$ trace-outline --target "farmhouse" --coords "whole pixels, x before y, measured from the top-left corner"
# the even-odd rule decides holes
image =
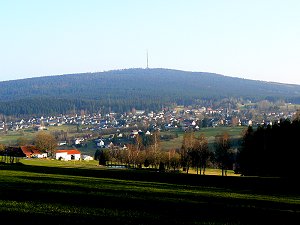
[[[47,158],[47,153],[42,153],[36,146],[30,145],[28,146],[21,146],[22,153],[23,152],[26,156],[28,158]]]
[[[81,152],[75,149],[72,149],[68,150],[56,150],[55,153],[55,158],[58,160],[64,160],[66,161],[71,160],[80,160],[81,158]]]

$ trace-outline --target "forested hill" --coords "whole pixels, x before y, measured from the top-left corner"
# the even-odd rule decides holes
[[[186,105],[195,104],[207,100],[218,100],[224,98],[233,97],[247,99],[254,101],[264,99],[274,100],[281,99],[292,102],[300,100],[300,85],[283,84],[250,80],[230,77],[217,74],[201,72],[190,72],[166,69],[125,69],[103,72],[59,75],[0,82],[0,113],[7,115],[37,115],[59,113],[66,113],[72,110],[85,110],[91,112],[106,112],[110,110],[121,112],[130,111],[133,107],[138,109],[153,110],[161,108],[162,106],[174,103],[182,105]]]

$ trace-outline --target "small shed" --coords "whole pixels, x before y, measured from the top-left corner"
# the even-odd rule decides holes
[[[88,155],[82,155],[82,159],[87,161],[92,160],[93,160],[93,157],[92,157]]]

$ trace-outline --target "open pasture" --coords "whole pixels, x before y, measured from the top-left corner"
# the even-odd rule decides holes
[[[26,128],[28,129],[20,130],[8,131],[7,133],[1,132],[0,135],[0,143],[6,145],[16,145],[20,139],[23,139],[28,141],[29,142],[33,142],[34,139],[38,131],[33,129],[34,128]],[[78,132],[77,134],[76,126],[74,125],[64,125],[62,126],[48,126],[46,132],[59,132],[64,131],[62,132],[67,132],[69,137],[72,138],[80,134]]]
[[[80,161],[62,161],[58,160],[42,159],[21,159],[21,162],[25,165],[32,166],[36,166],[66,168],[72,168],[93,169],[102,169],[106,168],[102,166],[99,166],[99,161],[95,160],[87,161],[82,160]],[[221,169],[213,168],[206,168],[205,174],[208,175],[213,175],[218,176],[222,175],[222,171]],[[240,174],[235,174],[233,170],[228,170],[227,172],[227,176],[240,176]],[[189,174],[196,174],[196,170],[194,168],[190,168],[189,170]],[[182,171],[182,167],[179,172],[183,173],[187,173]],[[148,169],[143,168],[146,170]],[[152,170],[154,169],[149,169]]]
[[[215,136],[224,133],[222,132],[227,132],[232,140],[234,139],[238,139],[242,137],[242,132],[248,127],[244,127],[240,126],[241,127],[216,127],[202,128],[198,131],[194,133],[196,137],[200,135],[200,133],[204,133],[208,140],[210,145],[212,145],[213,144],[215,140]],[[178,137],[168,141],[162,141],[161,144],[163,150],[176,149],[181,147],[184,133],[183,131],[164,131],[166,132],[162,132],[162,135],[166,135],[171,134],[175,132],[177,132],[178,136]]]
[[[123,170],[85,167],[77,168],[54,167],[50,165],[0,165],[0,218],[8,224],[24,223],[29,224],[297,224],[300,218],[300,205],[299,186],[295,181],[276,178],[240,177],[201,176],[193,175],[151,172],[147,171]]]

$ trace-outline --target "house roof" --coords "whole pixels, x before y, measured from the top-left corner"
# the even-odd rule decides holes
[[[60,153],[75,154],[80,154],[82,153],[78,150],[74,149],[69,149],[71,150],[56,150],[55,153]]]
[[[30,156],[34,154],[41,154],[41,151],[35,146],[31,145],[29,146],[21,146],[21,149],[26,156]]]

